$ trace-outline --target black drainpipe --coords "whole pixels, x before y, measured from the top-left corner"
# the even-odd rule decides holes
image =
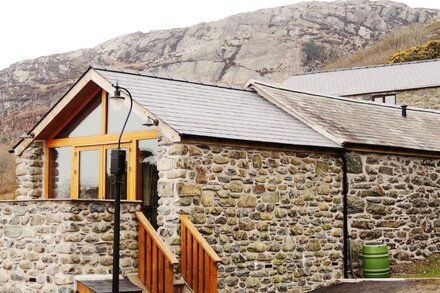
[[[348,184],[347,165],[346,152],[344,149],[341,153],[342,167],[342,192],[343,200],[342,198],[343,204],[343,262],[344,278],[349,278],[349,255],[350,251],[349,242],[348,219]]]

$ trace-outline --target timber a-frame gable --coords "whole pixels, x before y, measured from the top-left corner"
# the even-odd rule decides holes
[[[24,138],[17,142],[13,148],[16,155],[20,155],[34,140],[45,140],[50,138],[62,128],[77,114],[78,114],[97,93],[101,91],[108,94],[112,94],[114,90],[113,84],[98,73],[93,67],[90,67],[56,104],[52,107],[28,133],[29,138]],[[167,137],[170,141],[175,142],[180,141],[179,134],[147,109],[139,104],[134,99],[133,104],[133,112],[141,117],[157,119],[159,120],[158,130]],[[124,105],[128,107],[129,101],[128,96],[124,93],[121,94],[125,97]]]

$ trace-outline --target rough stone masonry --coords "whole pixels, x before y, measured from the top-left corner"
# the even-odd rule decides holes
[[[36,198],[42,197],[43,188],[44,152],[44,141],[34,141],[21,155],[17,157],[16,168],[17,184],[16,197],[17,199]]]
[[[109,274],[112,268],[113,214],[113,203],[106,201],[37,200],[25,201],[0,201],[0,292],[73,292],[73,279],[75,275],[88,274]],[[139,210],[139,203],[122,203],[121,226],[121,268],[124,273],[137,272],[138,224],[134,212]]]
[[[161,144],[158,165],[160,176],[158,185],[160,198],[159,217],[159,232],[178,255],[180,251],[180,243],[178,213],[186,213],[223,259],[219,267],[219,290],[223,292],[292,292],[311,289],[333,282],[342,277],[342,177],[341,162],[338,156],[314,152],[282,151],[212,145],[170,144]],[[111,211],[109,202],[83,203],[68,200],[62,201],[29,200],[41,196],[43,166],[43,146],[37,143],[27,150],[18,161],[17,169],[19,186],[17,195],[30,201],[0,202],[1,224],[0,231],[0,291],[16,287],[23,292],[28,288],[71,288],[72,276],[79,273],[108,273],[111,266],[110,220]],[[438,209],[440,205],[440,159],[393,155],[354,152],[349,154],[349,226],[355,255],[364,242],[383,241],[389,245],[392,264],[425,258],[440,251]],[[133,208],[127,208],[123,218],[127,219],[127,239],[123,242],[130,247],[124,266],[129,271],[137,270],[137,231]],[[91,207],[105,206],[100,213]],[[58,251],[70,246],[69,252]]]
[[[212,145],[193,145],[176,144],[162,146],[158,168],[160,172],[159,188],[160,200],[159,216],[160,232],[175,251],[179,253],[178,213],[191,214],[191,219],[222,259],[219,269],[218,289],[222,292],[294,292],[313,289],[319,285],[329,284],[342,277],[342,218],[341,195],[341,162],[337,156],[322,154],[299,152],[267,151]]]
[[[439,218],[440,196],[440,159],[406,156],[363,153],[352,153],[349,160],[349,181],[350,185],[349,198],[349,223],[350,233],[353,243],[354,258],[358,261],[361,245],[366,242],[383,242],[388,244],[392,263],[406,262],[425,258],[440,251],[440,222]]]
[[[416,89],[410,90],[406,90],[390,93],[396,95],[396,105],[400,105],[405,104],[411,107],[430,109],[436,110],[440,109],[440,87],[433,87],[431,88]],[[352,98],[362,100],[371,101],[371,97],[376,94],[366,94],[362,95],[356,95],[350,97]]]

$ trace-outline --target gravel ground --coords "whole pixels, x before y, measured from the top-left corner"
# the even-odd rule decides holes
[[[311,291],[311,293],[361,293],[365,292],[384,293],[427,293],[440,292],[440,279],[422,279],[420,280],[390,281],[363,281],[356,283],[342,283],[318,289]]]

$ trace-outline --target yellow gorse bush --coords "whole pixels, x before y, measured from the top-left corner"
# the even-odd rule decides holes
[[[440,58],[440,40],[433,40],[418,46],[414,46],[410,48],[405,50],[401,50],[389,57],[386,62],[387,64],[391,64],[404,62],[424,60],[436,59]]]

